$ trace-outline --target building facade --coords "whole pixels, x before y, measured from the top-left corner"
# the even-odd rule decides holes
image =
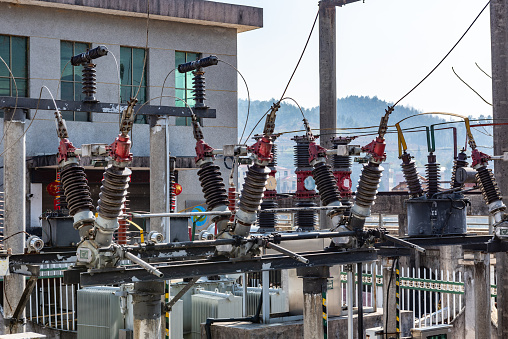
[[[193,105],[192,80],[190,75],[172,71],[177,64],[210,55],[216,55],[219,59],[237,66],[237,34],[262,27],[262,9],[200,0],[148,0],[110,1],[50,0],[0,1],[0,55],[12,70],[16,85],[4,64],[0,60],[0,96],[16,96],[25,97],[70,100],[82,100],[81,79],[81,67],[74,67],[68,62],[71,56],[103,44],[109,49],[108,55],[96,60],[97,100],[110,103],[124,102],[137,94],[138,106],[149,101],[150,105],[184,106],[182,99]],[[165,177],[164,173],[150,173],[150,135],[168,126],[168,152],[177,157],[178,181],[183,187],[176,209],[180,210],[204,201],[193,161],[195,143],[189,118],[171,117],[150,122],[144,115],[136,116],[132,134],[134,161],[129,200],[131,210],[150,211],[150,183]],[[38,225],[41,214],[53,208],[53,198],[45,188],[56,179],[56,155],[59,142],[55,127],[54,111],[32,110],[26,112],[27,202],[27,227]],[[224,63],[206,69],[206,104],[217,111],[215,119],[201,119],[206,142],[216,149],[237,142],[237,75],[235,70]],[[64,112],[70,139],[77,148],[83,144],[100,143],[111,144],[119,132],[119,113]],[[85,164],[94,201],[97,202],[103,169]],[[219,160],[225,179],[229,173]],[[0,149],[10,147],[2,142]],[[146,12],[150,12],[148,23]]]

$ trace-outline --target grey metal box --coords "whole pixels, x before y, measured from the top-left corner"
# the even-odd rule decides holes
[[[50,245],[53,247],[64,247],[75,246],[80,240],[79,234],[77,230],[73,227],[73,218],[69,216],[64,217],[49,217],[42,219],[42,238],[45,244]]]

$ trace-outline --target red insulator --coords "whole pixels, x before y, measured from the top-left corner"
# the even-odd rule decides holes
[[[118,221],[119,223],[119,227],[117,231],[117,243],[121,245],[126,245],[127,243],[127,237],[128,223],[125,219],[125,218],[121,216]],[[127,201],[123,204],[122,213],[124,216],[127,212]]]
[[[238,193],[235,186],[230,186],[228,190],[228,202],[229,200],[228,208],[231,212],[230,222],[234,221],[235,216],[236,204],[238,197]]]

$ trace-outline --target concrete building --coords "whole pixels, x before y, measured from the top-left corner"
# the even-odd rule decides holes
[[[53,0],[0,0],[0,47],[0,53],[12,69],[17,82],[19,95],[35,98],[50,98],[49,90],[56,99],[81,100],[80,70],[66,63],[72,55],[99,45],[106,45],[110,54],[97,60],[97,99],[102,102],[126,101],[138,91],[145,58],[146,66],[138,97],[141,103],[153,98],[152,105],[184,106],[174,96],[183,97],[192,105],[191,79],[175,72],[168,74],[180,62],[192,60],[200,56],[216,55],[219,59],[237,66],[237,34],[262,27],[262,9],[200,0],[148,0],[107,1]],[[53,111],[31,111],[27,112],[26,129],[27,185],[27,227],[39,225],[39,217],[44,211],[53,209],[53,199],[45,188],[56,179],[56,155],[58,144]],[[203,131],[207,142],[214,148],[237,142],[237,75],[235,70],[224,63],[206,69],[207,105],[217,110],[216,119],[203,119]],[[178,181],[184,188],[178,199],[177,211],[204,201],[193,160],[195,144],[188,118],[169,117],[167,122],[169,133],[169,152],[178,158]],[[165,129],[166,121],[161,118],[151,130],[148,120],[139,118],[133,129],[133,173],[129,199],[131,210],[150,211],[150,181],[158,180],[162,173],[149,173],[150,134]],[[99,143],[111,144],[118,134],[118,113],[105,114],[78,112],[65,113],[70,139],[77,148],[82,144]],[[0,62],[0,96],[15,96],[16,92],[5,66]],[[86,166],[94,201],[97,202],[103,169]],[[150,16],[148,27],[146,13],[149,6]],[[160,98],[164,81],[164,96],[173,96]],[[227,170],[220,164],[226,179]],[[4,141],[0,147],[10,147]]]

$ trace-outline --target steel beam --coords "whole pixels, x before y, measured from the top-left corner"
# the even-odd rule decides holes
[[[125,104],[111,103],[72,101],[60,100],[40,99],[18,97],[16,102],[16,97],[0,97],[0,109],[5,108],[31,109],[48,110],[55,111],[55,104],[60,111],[76,111],[100,113],[118,113],[123,111],[128,106]],[[146,105],[141,108],[140,104],[135,109],[137,114],[185,117],[191,117],[191,109],[184,107]],[[206,118],[216,118],[216,109],[202,109],[194,108],[193,110],[197,117]]]
[[[265,270],[271,271],[276,270],[293,268],[323,266],[331,266],[340,264],[344,264],[373,261],[377,259],[377,250],[373,249],[361,249],[344,252],[310,252],[298,253],[309,260],[308,265],[286,256],[278,255],[272,255],[239,261],[215,261],[204,260],[177,262],[157,267],[165,276],[159,279],[140,268],[129,268],[106,270],[92,270],[80,274],[80,279],[82,286],[101,285],[117,284],[133,282],[175,279],[191,277],[215,275],[249,272],[257,272]]]

